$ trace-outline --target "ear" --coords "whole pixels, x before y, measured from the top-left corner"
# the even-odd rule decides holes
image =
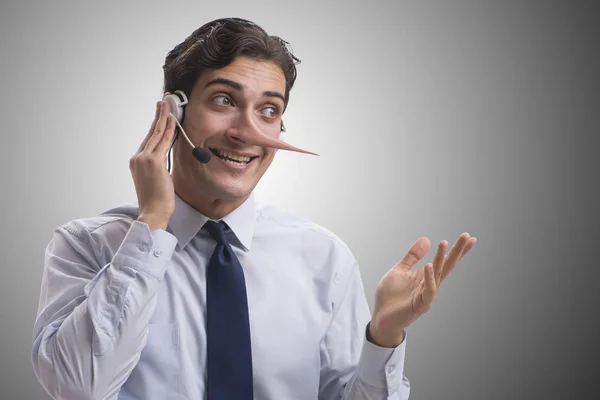
[[[279,140],[285,142],[286,135],[286,131],[285,126],[282,120],[281,125],[281,130],[279,136]]]

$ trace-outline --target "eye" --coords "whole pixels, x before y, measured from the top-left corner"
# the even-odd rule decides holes
[[[220,105],[229,106],[233,105],[233,103],[231,99],[227,96],[223,95],[219,95],[213,98],[213,102],[214,102]]]
[[[275,118],[278,114],[278,109],[275,107],[267,107],[260,111],[262,111],[263,115],[267,116],[269,118]]]

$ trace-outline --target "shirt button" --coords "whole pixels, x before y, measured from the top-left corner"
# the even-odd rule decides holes
[[[148,252],[149,248],[149,246],[145,243],[143,243],[138,245],[138,249],[143,252]]]
[[[154,256],[156,257],[160,257],[162,254],[162,250],[155,250],[154,252]]]
[[[395,370],[395,366],[393,365],[387,367],[387,372],[389,373],[393,373]]]

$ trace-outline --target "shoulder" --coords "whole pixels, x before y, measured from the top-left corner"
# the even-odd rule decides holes
[[[109,248],[113,249],[118,247],[129,230],[132,224],[137,218],[138,209],[137,205],[128,203],[103,211],[99,215],[71,220],[57,227],[56,232],[73,243],[76,242],[80,245],[86,244],[101,248]]]
[[[317,223],[307,218],[292,212],[276,205],[263,203],[257,203],[257,226],[263,231],[270,232],[272,236],[277,235],[288,240],[296,242],[304,251],[309,250],[313,250],[318,252],[327,252],[330,256],[334,253],[352,263],[356,261],[348,246],[337,234]]]

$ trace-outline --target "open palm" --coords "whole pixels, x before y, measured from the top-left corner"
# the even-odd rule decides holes
[[[403,339],[404,330],[431,307],[440,285],[456,265],[458,261],[472,249],[477,239],[464,232],[458,239],[447,254],[448,242],[444,240],[438,246],[433,261],[415,271],[411,270],[427,253],[430,247],[430,241],[425,237],[419,238],[400,261],[384,275],[376,289],[374,311],[370,327],[371,336],[375,343],[387,347],[396,347]]]

